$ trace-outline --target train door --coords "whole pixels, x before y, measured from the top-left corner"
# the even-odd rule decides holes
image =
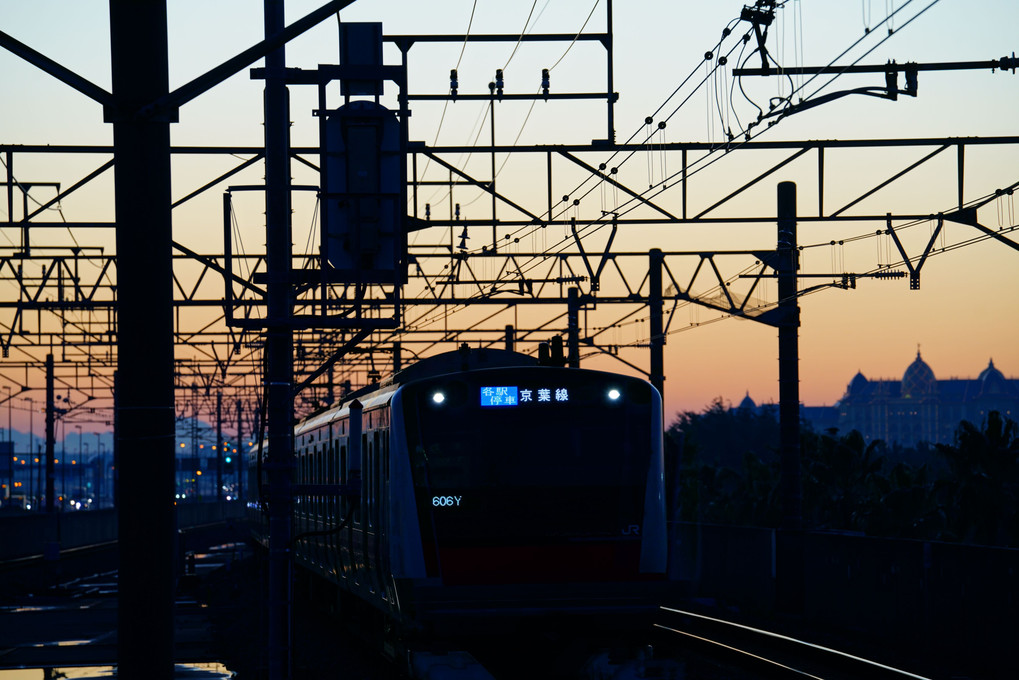
[[[353,514],[356,500],[349,496],[341,496],[338,503],[340,510],[340,522],[346,521],[346,526],[340,536],[340,546],[339,553],[342,576],[343,580],[353,580],[354,578],[351,549],[354,531],[353,524]],[[348,484],[351,479],[348,469],[348,454],[347,439],[344,438],[339,445],[339,479],[341,484]]]
[[[338,493],[330,493],[328,497],[328,509],[327,514],[329,521],[327,527],[330,531],[327,537],[327,546],[332,579],[339,580],[341,571],[339,561],[339,543],[336,528],[342,519]],[[328,473],[327,484],[337,485],[340,483],[338,469],[338,444],[332,426],[330,426],[327,443],[329,475]]]
[[[366,587],[369,592],[373,591],[373,583],[370,559],[371,552],[369,547],[372,522],[372,461],[373,457],[370,442],[370,433],[364,433],[362,441],[363,460],[362,475],[362,490],[361,507],[359,511],[359,517],[361,525],[361,539],[358,547],[359,551],[358,562],[362,569],[362,585]]]
[[[377,593],[379,589],[378,564],[376,557],[378,546],[378,452],[377,448],[378,430],[373,430],[365,434],[366,465],[364,472],[366,476],[366,503],[363,523],[364,523],[363,561],[368,571],[367,585],[371,593]]]
[[[384,565],[381,557],[382,553],[382,548],[385,538],[383,515],[386,504],[383,495],[383,455],[381,443],[384,439],[380,430],[376,429],[372,433],[372,453],[373,484],[372,495],[373,500],[372,513],[372,553],[373,573],[375,577],[375,591],[383,595],[385,591],[384,586],[386,582]]]
[[[388,428],[381,431],[378,444],[380,465],[379,484],[379,521],[377,531],[380,538],[376,554],[376,558],[380,566],[381,581],[383,586],[383,597],[392,604],[394,599],[395,586],[393,582],[389,548],[392,537],[389,533],[391,522],[392,503],[390,497],[390,431]]]

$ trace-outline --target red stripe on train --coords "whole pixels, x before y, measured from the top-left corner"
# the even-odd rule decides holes
[[[639,579],[640,541],[592,542],[551,545],[492,546],[474,547],[440,547],[440,565],[443,581],[446,585],[464,585],[518,583],[558,583],[592,581],[611,581]]]

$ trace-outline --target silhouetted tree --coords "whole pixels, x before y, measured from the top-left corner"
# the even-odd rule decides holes
[[[917,466],[901,462],[893,466],[887,476],[887,489],[881,498],[878,512],[872,517],[866,531],[869,535],[918,539],[932,539],[942,537],[946,522],[945,510],[938,505],[933,490],[934,483],[931,477],[930,466],[926,464]]]
[[[801,442],[804,523],[807,529],[862,532],[868,535],[931,540],[963,541],[1019,547],[1019,425],[992,411],[982,429],[966,421],[959,424],[954,445],[887,446],[881,441],[866,442],[857,430],[841,436],[835,431],[818,434],[804,423]],[[683,412],[667,431],[671,446],[669,477],[675,517],[683,521],[778,527],[781,517],[779,496],[778,425],[774,412],[727,408],[718,399],[701,413]]]
[[[938,480],[935,490],[946,517],[945,539],[994,545],[1019,545],[1019,441],[1016,422],[1002,417],[1000,413],[991,411],[982,430],[969,421],[963,421],[957,430],[954,445],[937,445],[937,451],[947,460],[949,475]]]
[[[804,437],[802,446],[804,515],[807,525],[812,528],[847,531],[865,531],[879,509],[881,496],[888,491],[887,481],[882,475],[884,442],[878,440],[867,445],[861,434],[855,430],[841,437],[826,435]]]
[[[748,409],[729,409],[719,398],[701,413],[682,412],[668,429],[667,436],[682,451],[679,455],[679,500],[678,517],[684,521],[770,525],[773,521],[768,499],[775,494],[773,487],[777,482],[777,470],[770,470],[777,462],[778,424],[773,414],[767,411],[762,414]]]

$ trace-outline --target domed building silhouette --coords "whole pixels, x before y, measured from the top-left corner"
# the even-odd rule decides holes
[[[916,359],[906,368],[901,380],[869,380],[860,371],[852,378],[843,397],[836,405],[838,430],[844,433],[854,429],[860,431],[867,441],[878,439],[910,446],[922,441],[934,443],[951,443],[960,421],[967,420],[981,426],[990,411],[998,411],[1004,416],[1015,419],[1019,413],[1019,380],[1006,378],[994,365],[992,360],[976,379],[956,379],[938,380],[933,370],[922,358],[918,349]]]

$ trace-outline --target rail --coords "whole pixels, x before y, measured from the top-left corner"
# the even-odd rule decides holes
[[[0,516],[0,564],[42,556],[54,559],[58,553],[73,549],[81,549],[117,542],[117,509],[102,509],[51,513],[26,513]],[[208,524],[243,518],[245,508],[242,502],[208,502],[204,503],[187,503],[176,506],[177,529],[189,529]]]
[[[684,643],[694,646],[725,664],[743,667],[768,677],[825,678],[867,678],[897,680],[929,680],[929,678],[876,661],[778,633],[688,611],[662,606],[661,613],[676,621],[670,625],[656,623],[654,628],[666,635],[667,644],[679,646]]]

